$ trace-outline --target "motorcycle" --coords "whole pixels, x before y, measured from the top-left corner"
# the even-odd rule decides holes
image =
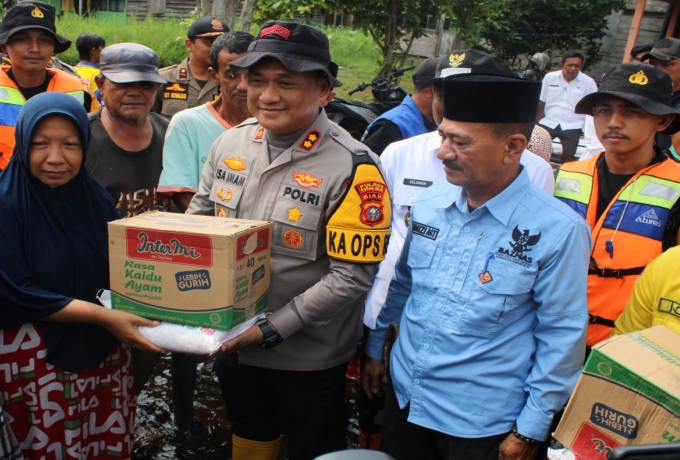
[[[535,53],[528,61],[524,70],[514,70],[515,74],[521,78],[529,80],[542,81],[547,72],[550,71],[552,54],[549,50],[547,53]]]
[[[349,97],[370,87],[376,103],[366,103],[355,100],[350,100],[336,97],[325,107],[328,118],[348,131],[355,139],[360,140],[369,124],[373,122],[377,117],[400,104],[407,95],[406,91],[395,84],[397,79],[407,72],[416,68],[416,66],[394,69],[389,75],[377,77],[368,83],[362,83],[348,93]]]

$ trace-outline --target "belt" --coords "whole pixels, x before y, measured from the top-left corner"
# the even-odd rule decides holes
[[[603,268],[599,268],[595,259],[591,257],[588,272],[589,275],[596,275],[600,277],[607,278],[621,278],[625,276],[638,275],[642,273],[646,267],[642,266],[623,269]]]
[[[589,314],[589,320],[588,320],[590,324],[597,324],[613,328],[615,327],[615,322],[611,320],[607,319],[594,315]]]

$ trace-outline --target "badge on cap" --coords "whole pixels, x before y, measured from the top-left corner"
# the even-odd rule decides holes
[[[212,28],[216,30],[224,30],[224,28],[221,21],[217,19],[213,19],[211,22]]]
[[[32,16],[36,18],[44,18],[44,15],[41,10],[37,7],[35,7],[33,11],[32,9],[31,16]]]
[[[307,151],[311,151],[316,143],[317,143],[321,136],[320,131],[314,130],[309,132],[306,138],[301,142],[300,147]]]
[[[466,56],[466,53],[463,53],[459,54],[450,54],[449,59],[449,63],[451,67],[457,67],[461,65],[464,60]]]
[[[291,32],[283,26],[276,24],[265,28],[261,30],[260,35],[260,39],[267,35],[275,35],[279,36],[285,40],[288,40]]]
[[[291,221],[298,222],[303,215],[303,213],[299,210],[298,206],[294,208],[290,209],[287,210],[288,214],[288,220]]]
[[[640,71],[631,75],[629,79],[629,82],[635,84],[641,85],[643,86],[648,84],[648,78],[643,71],[644,70],[640,70]]]

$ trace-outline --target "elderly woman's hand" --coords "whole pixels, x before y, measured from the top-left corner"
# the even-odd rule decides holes
[[[139,332],[138,327],[142,326],[149,327],[157,327],[161,322],[137,316],[123,311],[115,310],[103,309],[102,319],[99,324],[106,329],[121,342],[129,345],[137,349],[159,353],[165,353],[164,350],[154,345]]]

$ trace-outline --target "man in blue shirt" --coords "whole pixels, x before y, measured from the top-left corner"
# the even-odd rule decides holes
[[[562,408],[573,389],[583,364],[587,318],[586,281],[591,241],[587,224],[566,206],[532,184],[519,160],[532,131],[541,84],[511,77],[468,74],[443,79],[444,119],[438,128],[443,141],[439,151],[448,183],[433,185],[415,200],[405,244],[383,307],[367,343],[363,385],[369,397],[380,394],[381,349],[388,325],[400,321],[400,332],[390,357],[391,384],[387,388],[382,449],[397,459],[453,459],[460,460],[533,459],[541,441],[547,438],[553,415]]]

